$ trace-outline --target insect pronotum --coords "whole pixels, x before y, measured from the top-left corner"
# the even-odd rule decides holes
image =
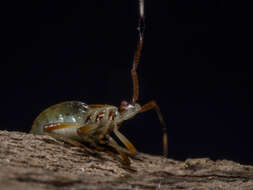
[[[97,150],[106,150],[105,145],[113,149],[121,155],[124,164],[130,165],[130,161],[127,155],[135,155],[137,151],[133,144],[121,133],[119,132],[119,128],[123,121],[133,118],[137,114],[153,109],[156,111],[162,127],[163,133],[163,151],[165,156],[167,156],[167,135],[165,123],[159,108],[155,101],[151,101],[142,106],[137,103],[139,95],[139,89],[138,76],[136,71],[139,63],[143,45],[145,24],[144,22],[145,18],[144,11],[144,0],[139,0],[139,21],[138,26],[139,38],[137,44],[137,48],[134,56],[132,70],[131,68],[131,73],[133,84],[133,96],[130,102],[124,100],[118,108],[115,106],[104,104],[96,104],[86,105],[85,103],[78,101],[70,101],[64,102],[51,106],[39,114],[39,115],[34,122],[30,132],[36,134],[42,134],[49,135],[55,138],[69,143],[73,145],[83,147],[85,151],[92,152],[92,150],[85,145],[85,143]],[[121,147],[111,136],[113,132],[119,140],[124,144],[126,148]]]

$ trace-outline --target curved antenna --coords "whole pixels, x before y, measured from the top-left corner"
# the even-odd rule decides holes
[[[139,85],[137,73],[136,71],[139,63],[142,49],[143,45],[144,33],[145,26],[144,19],[144,0],[139,0],[139,17],[140,15],[137,31],[138,29],[139,34],[139,38],[137,43],[137,47],[134,58],[133,62],[133,66],[131,70],[132,79],[133,83],[133,94],[132,103],[136,103],[137,99],[138,101],[139,93]]]

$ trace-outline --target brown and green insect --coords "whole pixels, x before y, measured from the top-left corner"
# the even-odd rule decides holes
[[[139,33],[139,38],[133,62],[133,66],[131,72],[133,83],[133,99],[129,102],[123,100],[118,108],[112,105],[100,104],[96,104],[86,105],[85,103],[78,101],[70,101],[64,102],[51,106],[39,114],[39,115],[34,122],[30,132],[36,134],[49,135],[55,138],[69,143],[74,145],[83,147],[86,151],[90,152],[90,149],[86,147],[83,143],[89,144],[89,145],[97,150],[103,150],[105,145],[110,147],[116,151],[121,155],[124,164],[130,165],[128,155],[135,155],[137,151],[133,144],[121,133],[119,131],[119,127],[124,121],[134,117],[136,114],[153,109],[156,111],[162,126],[163,132],[163,137],[164,155],[167,156],[167,139],[166,126],[159,108],[155,101],[151,101],[143,106],[137,103],[139,95],[139,88],[137,72],[136,72],[140,57],[143,44],[144,30],[144,0],[139,0],[139,8],[140,16],[138,29]],[[122,147],[111,137],[112,133],[124,144],[126,148]]]

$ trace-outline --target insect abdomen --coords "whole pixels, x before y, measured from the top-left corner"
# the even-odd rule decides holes
[[[33,124],[32,128],[30,132],[32,133],[39,134],[44,134],[43,127],[48,124],[53,123],[77,123],[81,125],[83,124],[84,126],[87,115],[88,107],[85,103],[77,101],[70,101],[68,102],[64,102],[51,106],[39,114],[39,115],[35,120]]]

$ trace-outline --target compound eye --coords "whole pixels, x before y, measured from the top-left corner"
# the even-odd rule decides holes
[[[120,106],[119,107],[119,112],[126,110],[129,104],[128,102],[124,100],[125,101],[122,101]]]
[[[121,106],[128,106],[129,103],[127,101],[123,100],[121,103]]]

